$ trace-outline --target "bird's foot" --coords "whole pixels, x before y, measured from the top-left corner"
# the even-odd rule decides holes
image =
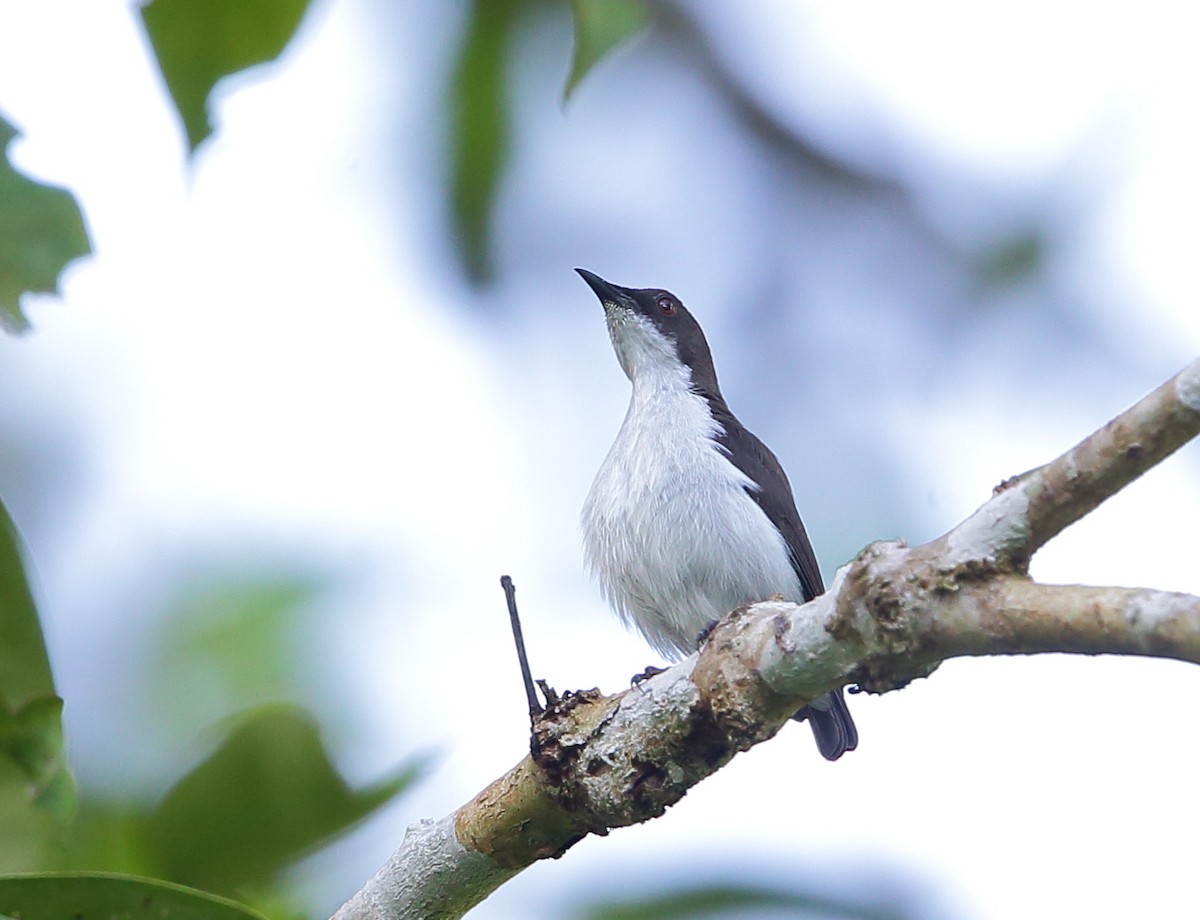
[[[664,672],[667,669],[654,666],[647,666],[643,671],[633,676],[630,682],[632,686],[636,686],[649,679]]]
[[[714,618],[707,623],[697,636],[696,647],[699,648],[704,645],[720,621],[719,618]]]
[[[558,706],[561,700],[554,688],[550,687],[546,681],[542,679],[537,679],[536,683],[541,690],[547,704],[546,709],[552,709]]]

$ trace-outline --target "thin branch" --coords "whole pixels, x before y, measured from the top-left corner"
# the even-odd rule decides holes
[[[1041,470],[1037,489],[1031,493],[1030,518],[1031,527],[1030,548],[1035,550],[1200,433],[1200,360],[1197,360],[1093,435]]]
[[[884,692],[931,673],[941,661],[954,656],[1058,652],[1147,655],[1200,663],[1200,597],[1142,589],[1034,584],[1023,573],[1028,557],[1044,542],[1200,432],[1200,367],[1199,361],[1055,461],[1007,483],[971,517],[942,537],[913,549],[899,542],[873,544],[838,572],[828,592],[806,605],[770,600],[734,611],[717,625],[698,654],[614,697],[592,691],[555,697],[535,726],[535,752],[449,817],[413,825],[389,863],[337,913],[336,920],[456,918],[530,863],[562,854],[583,836],[655,818],[739,752],[774,735],[800,706],[850,681],[872,692]]]
[[[968,557],[989,559],[1002,566],[1023,570],[1034,552],[1068,526],[1078,520],[1200,433],[1200,358],[1164,384],[1055,460],[999,485],[993,498],[945,537],[952,553],[957,546]]]
[[[520,669],[527,698],[527,705],[532,725],[543,709],[538,699],[530,669],[517,607],[515,597],[515,586],[510,576],[504,574],[500,579],[501,586],[504,591]]]
[[[758,604],[753,609],[756,619],[742,627],[738,641],[749,666],[782,698],[783,711],[792,697],[810,698],[841,682],[854,682],[872,693],[900,688],[916,677],[927,676],[945,659],[966,656],[1050,653],[1139,655],[1166,658],[1200,664],[1200,598],[1191,595],[1137,588],[1039,584],[1019,575],[994,575],[978,580],[967,569],[958,580],[928,566],[919,549],[913,552],[897,544],[875,544],[839,573],[829,593],[837,600],[823,606],[820,598],[806,606],[826,609],[793,614],[789,604]],[[721,622],[724,629],[738,629],[736,616]],[[759,622],[758,615],[771,612],[771,622]]]
[[[1018,578],[1005,578],[988,585],[989,603],[955,611],[959,616],[952,641],[946,623],[937,624],[937,634],[947,634],[946,655],[1059,652],[1138,655],[1200,663],[1200,598],[1188,594],[1132,588],[1073,585],[1042,585]]]

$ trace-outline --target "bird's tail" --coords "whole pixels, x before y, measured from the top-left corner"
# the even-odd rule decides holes
[[[831,761],[836,760],[848,751],[854,750],[858,742],[857,730],[845,701],[842,688],[826,694],[799,710],[793,718],[798,721],[808,721],[812,729],[819,751],[824,758]]]

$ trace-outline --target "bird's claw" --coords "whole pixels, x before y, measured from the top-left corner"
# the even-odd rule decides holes
[[[632,686],[636,686],[649,679],[664,672],[667,669],[654,666],[647,666],[643,671],[633,676],[630,682]]]
[[[719,618],[714,618],[707,623],[697,636],[696,647],[698,648],[704,645],[712,633],[715,629],[719,622]]]

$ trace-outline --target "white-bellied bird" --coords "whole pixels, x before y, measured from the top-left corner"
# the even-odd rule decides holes
[[[774,454],[733,415],[720,391],[709,347],[701,328],[677,297],[665,290],[621,288],[583,269],[576,269],[601,301],[617,359],[632,385],[630,406],[614,443],[597,474],[581,513],[587,565],[622,620],[637,627],[655,650],[674,661],[696,650],[701,635],[713,622],[739,606],[778,595],[800,603],[824,592],[819,566],[796,507],[789,481]],[[857,746],[856,729],[840,689],[814,700],[795,715],[811,725],[820,753],[831,761]]]

